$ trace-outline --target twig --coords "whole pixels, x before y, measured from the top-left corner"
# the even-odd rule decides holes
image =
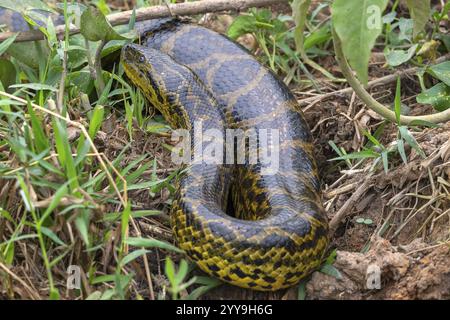
[[[371,178],[373,174],[371,173],[366,177],[364,182],[352,195],[338,211],[331,220],[330,225],[330,235],[334,234],[340,222],[351,213],[351,209],[353,206],[367,190],[370,187],[372,180]]]
[[[419,71],[420,67],[414,67],[398,71],[393,74],[382,77],[371,81],[367,83],[366,90],[367,90],[380,85],[386,85],[397,81],[398,76],[402,79],[406,77],[414,74]],[[306,106],[310,104],[319,102],[328,98],[335,96],[339,96],[354,93],[354,89],[352,87],[348,87],[343,89],[327,93],[322,94],[304,99],[298,100],[299,106]],[[450,53],[439,58],[435,62],[436,64],[444,62],[450,59]]]
[[[204,1],[190,2],[149,7],[136,10],[136,21],[141,21],[159,18],[169,17],[172,15],[191,15],[225,11],[239,11],[253,7],[263,7],[280,3],[287,3],[287,0],[202,0]],[[113,14],[107,16],[108,20],[113,26],[127,24],[132,16],[134,11],[131,10]],[[39,30],[31,30],[33,31],[20,32],[14,42],[44,40],[44,36]],[[16,34],[13,32],[0,33],[0,42],[5,40]],[[57,36],[61,38],[65,32],[65,27],[62,25],[55,28]],[[70,34],[76,34],[80,33],[80,29],[76,27],[72,26],[69,31]]]
[[[358,97],[372,110],[391,122],[397,122],[395,113],[391,110],[376,100],[367,92],[359,81],[355,76],[346,59],[342,48],[340,40],[334,29],[332,28],[334,46],[336,58],[341,70],[347,81],[353,89]],[[415,122],[420,121],[430,122],[435,124],[445,122],[450,120],[450,109],[438,113],[421,116],[407,116],[401,115],[399,121],[401,125],[409,125]]]

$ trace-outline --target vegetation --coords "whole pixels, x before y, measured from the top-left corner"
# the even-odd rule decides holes
[[[15,43],[15,35],[0,43],[0,295],[8,298],[93,299],[197,299],[220,284],[217,280],[197,274],[173,242],[167,216],[178,170],[170,161],[170,127],[146,102],[141,93],[127,82],[116,55],[124,44],[134,41],[135,13],[127,25],[111,27],[104,15],[123,8],[113,7],[103,0],[78,2],[65,1],[50,5],[38,0],[9,1],[0,0],[0,6],[18,11],[32,27],[39,29],[46,36],[44,41]],[[450,50],[449,19],[450,1],[441,1],[437,5],[428,0],[389,1],[385,0],[341,0],[313,3],[309,0],[290,1],[292,14],[287,10],[253,9],[236,16],[227,30],[229,36],[237,41],[250,34],[256,43],[254,50],[259,59],[285,80],[295,91],[318,92],[317,98],[327,86],[337,90],[348,83],[367,106],[382,116],[374,128],[360,130],[364,142],[360,150],[349,152],[331,140],[333,167],[361,170],[369,165],[371,172],[388,172],[408,163],[412,152],[425,159],[427,155],[417,140],[417,133],[428,127],[434,128],[450,120],[450,62],[446,61]],[[374,51],[384,56],[385,67],[391,74],[399,70],[393,98],[383,104],[376,102],[363,86],[369,84],[370,59]],[[403,65],[414,66],[419,91],[415,101],[427,107],[432,115],[417,118],[410,115],[412,108],[403,103]],[[49,16],[29,9],[58,11],[64,15],[66,23],[64,39],[58,39],[54,23]],[[78,266],[81,273],[81,287],[67,291],[67,266]],[[338,278],[341,274],[332,266],[336,255],[333,250],[321,271]],[[320,62],[338,55],[339,69],[326,69]],[[167,3],[166,1],[136,1],[136,8]],[[72,36],[69,32],[70,22],[80,27],[81,33]],[[298,298],[305,298],[305,282],[298,287]],[[359,225],[372,225],[372,219],[359,218]],[[348,16],[363,17],[358,22]]]

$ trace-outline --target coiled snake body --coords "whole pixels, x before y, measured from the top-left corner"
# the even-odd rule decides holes
[[[246,159],[245,163],[228,166],[202,163],[193,163],[181,178],[172,206],[171,218],[173,230],[178,244],[202,270],[231,284],[262,291],[275,290],[291,286],[320,266],[328,242],[326,217],[321,205],[317,167],[313,155],[309,130],[294,96],[274,74],[262,65],[244,48],[216,32],[175,18],[148,21],[138,26],[142,45],[130,45],[123,48],[122,61],[128,76],[144,93],[148,99],[165,117],[171,125],[192,130],[195,121],[202,121],[204,129],[217,128],[225,135],[225,128],[248,130],[277,129],[279,133],[279,169],[275,174],[267,175],[261,172],[263,165],[259,162],[253,165]],[[228,215],[231,205],[234,217]]]

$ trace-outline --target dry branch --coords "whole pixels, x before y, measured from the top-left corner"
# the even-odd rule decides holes
[[[216,12],[231,11],[240,11],[248,8],[257,7],[263,7],[275,4],[283,3],[287,3],[287,0],[205,0],[196,2],[188,2],[143,8],[136,10],[136,21],[140,21],[168,17],[172,15],[178,15],[183,16]],[[134,11],[130,10],[113,14],[107,16],[108,21],[114,26],[128,23]],[[40,40],[44,40],[44,36],[39,30],[31,30],[33,31],[20,32],[14,42],[20,42]],[[64,37],[65,25],[56,26],[56,33],[58,37]],[[0,42],[4,41],[15,34],[14,32],[5,32],[0,34]],[[72,26],[69,31],[70,35],[80,33],[80,29],[76,27]]]

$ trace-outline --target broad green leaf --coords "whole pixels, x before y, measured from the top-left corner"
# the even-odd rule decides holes
[[[418,103],[427,104],[431,104],[436,110],[441,111],[447,110],[450,106],[450,87],[444,83],[440,83],[428,89],[417,96],[416,99]]]
[[[387,64],[393,67],[398,66],[410,60],[414,55],[419,44],[415,44],[407,50],[387,50],[387,53],[385,53]]]
[[[100,10],[91,7],[86,9],[81,16],[81,34],[87,39],[91,41],[97,41],[102,40],[106,41],[115,40],[123,40],[127,39],[127,38],[117,33],[106,18],[104,14],[102,14]]]
[[[308,9],[310,6],[311,0],[294,0],[291,5],[293,18],[296,25],[294,32],[294,38],[297,48],[304,47],[304,37],[303,33],[305,24],[307,19]]]
[[[34,69],[39,69],[39,64],[45,63],[48,59],[49,51],[48,47],[44,42],[40,41],[38,42],[32,42],[14,43],[8,48],[7,53],[19,61],[30,67]]]
[[[430,0],[406,0],[407,5],[409,9],[411,17],[414,22],[414,37],[416,37],[419,33],[423,31],[430,17],[431,11]]]
[[[368,83],[368,65],[372,48],[374,47],[376,40],[381,33],[383,24],[382,21],[382,15],[389,1],[387,0],[335,0],[332,6],[332,21],[337,34],[342,43],[343,51],[351,66],[356,72],[358,77],[363,84]]]
[[[397,148],[400,155],[404,164],[407,164],[407,158],[406,153],[404,147],[404,143],[403,139],[398,139],[397,142]]]
[[[434,76],[443,82],[448,86],[450,86],[450,61],[446,61],[446,62],[441,63],[430,67],[429,69],[433,75]]]

